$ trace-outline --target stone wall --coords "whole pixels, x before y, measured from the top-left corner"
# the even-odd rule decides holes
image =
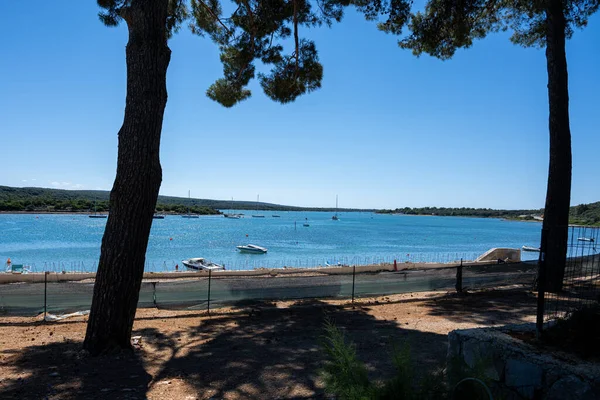
[[[501,329],[487,328],[451,331],[448,337],[448,375],[452,383],[469,376],[481,379],[496,393],[495,397],[507,400],[536,399],[559,400],[591,400],[600,398],[600,364],[583,361],[567,353],[557,352],[548,353],[511,336],[506,332],[534,332],[535,324],[527,324],[507,327]]]

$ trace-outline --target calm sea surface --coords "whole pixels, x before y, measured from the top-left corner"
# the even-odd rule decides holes
[[[196,219],[186,219],[179,216],[167,216],[153,221],[146,259],[146,271],[171,270],[184,259],[192,257],[204,257],[212,261],[225,264],[227,269],[278,268],[285,266],[309,267],[329,263],[363,264],[398,261],[451,262],[460,258],[473,259],[492,247],[506,247],[519,248],[524,245],[539,247],[541,228],[540,223],[507,221],[495,219],[426,216],[380,215],[369,213],[341,213],[338,222],[331,219],[332,213],[318,212],[276,212],[279,218],[272,217],[274,212],[258,212],[266,218],[251,218],[251,212],[247,211],[243,219],[229,219],[222,216],[207,216]],[[106,219],[90,219],[87,215],[1,214],[0,219],[0,266],[10,257],[13,263],[32,265],[35,270],[96,271]],[[263,255],[243,254],[236,251],[236,246],[250,243],[267,247],[269,252]],[[536,259],[536,253],[523,253],[524,259]],[[306,221],[310,226],[302,226]]]

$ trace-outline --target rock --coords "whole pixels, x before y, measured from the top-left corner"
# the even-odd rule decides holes
[[[532,399],[536,390],[537,389],[541,388],[543,373],[542,369],[539,365],[530,363],[526,361],[515,359],[510,359],[506,361],[505,372],[505,381],[506,385],[516,390],[525,398]]]

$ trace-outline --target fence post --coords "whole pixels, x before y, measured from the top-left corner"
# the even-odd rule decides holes
[[[208,292],[207,307],[207,311],[210,316],[210,303],[211,285],[211,274],[212,270],[209,269],[209,275]]]
[[[456,277],[456,290],[459,294],[463,292],[462,281],[463,258],[460,259],[460,264],[457,268]]]
[[[45,270],[44,275],[44,321],[46,320],[47,308],[47,277],[49,272]]]
[[[352,303],[354,303],[355,284],[355,271],[356,265],[353,265],[353,272],[352,289]]]
[[[541,339],[543,331],[543,323],[545,304],[545,291],[546,269],[546,261],[545,259],[547,231],[542,228],[541,238],[540,253],[538,261],[537,292],[538,290],[536,319],[536,338]]]
[[[156,283],[158,282],[152,282],[153,288],[153,303],[155,307],[157,307],[156,298]]]

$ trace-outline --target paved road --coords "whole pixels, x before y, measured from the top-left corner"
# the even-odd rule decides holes
[[[318,298],[348,298],[352,296],[353,278],[350,267],[347,275],[334,275],[302,276],[215,278],[211,280],[211,306],[229,305],[251,300]],[[360,297],[411,292],[454,289],[456,281],[456,268],[437,269],[355,274],[354,295]],[[140,292],[139,307],[150,307],[186,309],[202,309],[207,307],[209,281],[206,277],[195,280],[189,280],[149,283],[145,282]],[[520,263],[521,264],[479,266],[463,268],[463,287],[467,289],[477,289],[512,284],[531,284],[535,275],[535,265]],[[26,284],[0,285],[0,315],[36,315],[44,311],[44,283]],[[57,313],[86,310],[90,308],[93,289],[93,283],[63,282],[48,284],[46,297],[48,312]]]

